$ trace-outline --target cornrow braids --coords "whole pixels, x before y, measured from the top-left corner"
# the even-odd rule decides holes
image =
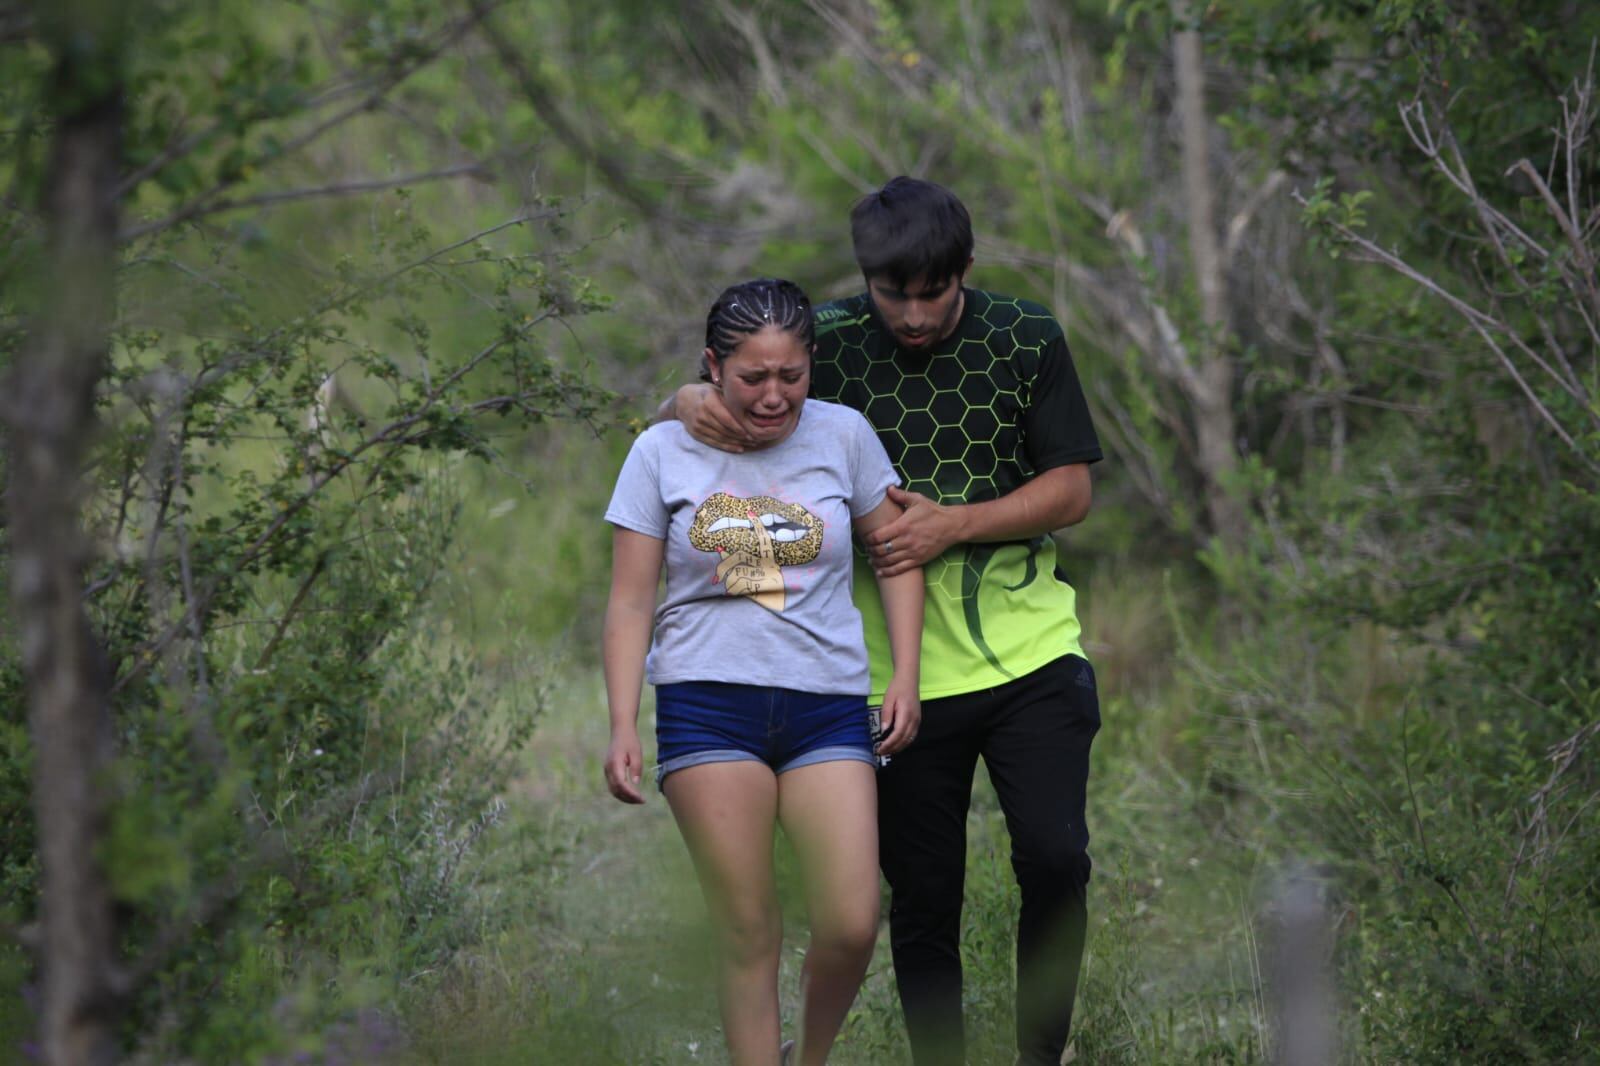
[[[745,338],[771,325],[798,338],[809,352],[814,343],[815,333],[812,306],[804,291],[793,282],[781,279],[761,278],[735,284],[724,290],[712,306],[707,318],[706,345],[719,360],[727,358]]]

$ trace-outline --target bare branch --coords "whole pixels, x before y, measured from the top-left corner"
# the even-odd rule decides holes
[[[145,521],[147,532],[143,563],[143,579],[148,612],[154,621],[188,629],[190,653],[195,664],[195,683],[191,684],[188,671],[176,652],[176,644],[164,651],[161,661],[167,687],[178,697],[190,724],[188,740],[198,761],[220,771],[226,760],[205,705],[208,687],[199,613],[196,613],[188,539],[180,505],[171,522],[185,595],[183,606],[175,609],[173,596],[165,575],[166,563],[160,551],[162,537],[168,526],[168,510],[183,483],[182,463],[187,434],[183,400],[183,382],[164,368],[149,375],[143,386],[153,405],[149,415],[150,441],[143,467],[143,479],[151,490]]]
[[[1368,260],[1385,266],[1407,278],[1438,297],[1464,318],[1491,350],[1533,408],[1580,462],[1596,476],[1600,476],[1600,465],[1591,459],[1533,390],[1514,362],[1495,339],[1495,332],[1515,339],[1515,334],[1508,325],[1484,313],[1454,294],[1395,254],[1388,251],[1342,223],[1330,222],[1330,226],[1347,243],[1361,252]],[[1295,193],[1295,199],[1302,204],[1307,203],[1301,194]],[[1559,383],[1560,377],[1549,371]]]
[[[1560,786],[1590,742],[1600,735],[1600,720],[1589,724],[1558,744],[1551,747],[1547,754],[1554,766],[1547,780],[1528,800],[1532,809],[1528,822],[1520,836],[1518,849],[1509,874],[1502,902],[1502,913],[1508,911],[1513,901],[1520,872],[1529,859],[1529,847],[1534,848],[1536,858],[1541,858],[1546,850],[1541,844],[1548,832],[1549,807]]]
[[[1600,39],[1592,40],[1589,57],[1582,80],[1574,82],[1573,93],[1575,100],[1570,102],[1566,96],[1562,97],[1563,120],[1563,138],[1566,151],[1566,169],[1568,204],[1568,216],[1575,223],[1579,214],[1578,191],[1578,173],[1581,166],[1579,158],[1583,144],[1588,138],[1595,117],[1594,100],[1596,55],[1600,47]],[[1582,244],[1581,238],[1574,238],[1575,243]],[[1593,262],[1592,257],[1589,261],[1592,272]]]
[[[755,13],[741,10],[728,0],[714,0],[714,5],[719,15],[743,37],[755,61],[762,90],[776,107],[783,108],[788,106],[789,100],[781,75],[765,35],[762,31]]]
[[[874,183],[856,172],[840,159],[827,139],[819,137],[802,123],[798,131],[809,147],[825,165],[859,192],[865,194],[875,187]]]
[[[359,179],[320,186],[296,188],[234,199],[222,198],[208,202],[197,201],[162,219],[132,227],[119,234],[119,241],[125,242],[193,220],[225,212],[302,200],[354,195],[434,181],[468,177],[484,181],[490,176],[482,163],[473,162],[431,171],[388,178]]]
[[[1276,168],[1250,193],[1245,202],[1229,221],[1227,226],[1222,257],[1225,268],[1230,267],[1236,258],[1246,231],[1255,217],[1287,181],[1287,173]]]
[[[1152,504],[1160,515],[1167,518],[1172,512],[1170,495],[1160,477],[1160,472],[1166,467],[1149,442],[1138,430],[1129,411],[1102,379],[1097,384],[1095,391],[1101,407],[1112,414],[1112,421],[1103,431],[1120,446],[1115,449],[1122,457],[1128,471],[1141,492]]]
[[[118,197],[125,197],[144,182],[154,177],[173,163],[191,154],[203,146],[226,127],[220,119],[201,129],[185,134],[181,121],[173,130],[167,143],[157,155],[123,177],[118,187]],[[323,88],[311,90],[304,94],[306,112],[315,111],[347,95],[364,84],[372,84],[372,79],[358,79],[342,76]]]
[[[353,448],[340,454],[336,460],[316,476],[308,488],[284,506],[262,532],[234,558],[230,572],[214,574],[195,597],[196,609],[203,612],[231,574],[246,568],[266,552],[286,526],[344,472],[369,452],[415,444],[433,435],[437,431],[430,427],[414,433],[415,427],[429,418],[460,381],[509,343],[523,339],[544,321],[554,317],[554,311],[547,311],[524,322],[514,334],[499,337],[466,360],[432,389],[409,414],[386,424]],[[111,686],[113,694],[144,673],[182,631],[186,622],[179,619],[141,649],[130,666]],[[464,405],[457,413],[466,413]]]
[[[124,198],[145,181],[155,176],[168,166],[199,148],[222,128],[222,122],[217,122],[204,130],[191,133],[187,136],[181,136],[183,128],[181,122],[173,129],[167,144],[161,152],[140,167],[128,173],[118,185],[118,198]]]
[[[1492,223],[1485,227],[1492,240],[1499,240],[1498,227],[1502,228],[1542,258],[1549,258],[1550,253],[1544,246],[1509,219],[1489,205],[1478,192],[1447,125],[1445,129],[1446,142],[1451,145],[1459,171],[1453,168],[1445,158],[1429,125],[1424,102],[1420,99],[1399,108],[1402,124],[1414,143],[1443,176],[1478,208],[1487,213],[1485,217]]]
[[[616,158],[594,146],[573,121],[565,115],[555,92],[537,73],[512,38],[498,29],[491,18],[491,6],[476,0],[472,5],[476,18],[482,22],[483,36],[529,103],[558,139],[581,157],[592,162],[611,188],[639,210],[647,218],[655,218],[659,213],[649,196],[638,186]]]
[[[459,239],[364,283],[341,290],[291,323],[274,330],[240,351],[232,353],[217,364],[198,374],[190,384],[189,393],[210,388],[222,379],[267,356],[284,335],[300,324],[317,319],[384,287],[410,271],[423,268],[453,251],[499,232],[553,215],[553,211],[533,213],[523,213]]]
[[[416,73],[433,62],[499,4],[502,0],[483,0],[473,6],[468,15],[451,24],[430,46],[412,54],[379,79],[372,91],[355,103],[329,116],[283,144],[273,159],[288,158],[356,116],[377,108],[386,96]],[[222,179],[189,203],[159,222],[136,227],[119,236],[119,240],[130,240],[155,233],[203,214],[216,199],[244,179],[241,174]],[[129,190],[133,187],[125,181],[123,185]],[[183,152],[178,151],[173,158],[179,158]],[[196,134],[203,140],[207,134]],[[189,144],[190,151],[198,144]]]
[[[806,0],[807,6],[833,30],[837,38],[847,45],[857,56],[879,70],[893,85],[898,98],[921,105],[927,103],[927,95],[923,87],[907,75],[903,68],[883,62],[878,49],[835,8],[824,0]]]
[[[1155,326],[1156,342],[1145,349],[1153,359],[1153,365],[1176,383],[1191,397],[1204,392],[1204,386],[1180,332],[1163,303],[1143,277],[1143,261],[1148,258],[1146,246],[1130,212],[1123,210],[1114,215],[1107,226],[1106,235],[1118,243],[1135,279],[1138,297]]]
[[[1083,124],[1083,91],[1065,54],[1072,39],[1069,12],[1061,5],[1045,3],[1041,0],[1028,0],[1027,5],[1031,21],[1043,44],[1050,77],[1060,101],[1063,125],[1069,134],[1076,135]],[[1057,17],[1066,23],[1061,34],[1057,34],[1052,23]]]
[[[1506,171],[1506,176],[1519,172],[1525,175],[1550,209],[1552,215],[1573,245],[1575,252],[1586,260],[1588,259],[1587,251],[1572,219],[1563,208],[1537,170],[1524,157]]]
[[[1541,246],[1479,193],[1452,127],[1441,106],[1440,136],[1454,161],[1454,170],[1435,148],[1430,159],[1466,197],[1478,216],[1482,230],[1493,246],[1498,260],[1525,291],[1532,288],[1501,236],[1502,229],[1524,245],[1537,251],[1541,258],[1550,261],[1550,253]],[[1565,390],[1579,398],[1581,404],[1587,404],[1586,390],[1569,364],[1546,316],[1539,316],[1537,321],[1547,348],[1567,372],[1564,376],[1553,369],[1535,352],[1513,334],[1513,340],[1548,374],[1557,380]],[[1429,146],[1433,146],[1433,136],[1426,126],[1426,116],[1420,98],[1414,105],[1419,126],[1426,134]]]
[[[329,553],[325,551],[320,553],[276,624],[273,631],[257,659],[253,669],[262,670],[268,664],[292,621],[297,615],[311,588],[324,572],[329,558]]]

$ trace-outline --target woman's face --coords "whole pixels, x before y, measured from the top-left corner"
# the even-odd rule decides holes
[[[706,353],[713,378],[728,409],[759,446],[774,444],[786,438],[795,428],[809,388],[811,354],[800,338],[776,326],[767,326],[760,331],[746,336],[727,357],[719,360],[708,347]]]

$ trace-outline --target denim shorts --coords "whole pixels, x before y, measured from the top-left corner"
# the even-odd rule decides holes
[[[875,764],[865,696],[814,693],[764,686],[717,682],[684,682],[656,686],[657,785],[673,771],[707,763],[735,761],[763,762],[778,773],[825,761],[852,760]]]

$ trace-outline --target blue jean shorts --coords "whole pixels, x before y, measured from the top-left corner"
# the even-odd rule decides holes
[[[684,682],[656,686],[657,785],[673,771],[712,762],[755,761],[766,764],[778,773],[825,761],[854,760],[875,765],[865,696],[822,694],[765,686],[717,682]]]

